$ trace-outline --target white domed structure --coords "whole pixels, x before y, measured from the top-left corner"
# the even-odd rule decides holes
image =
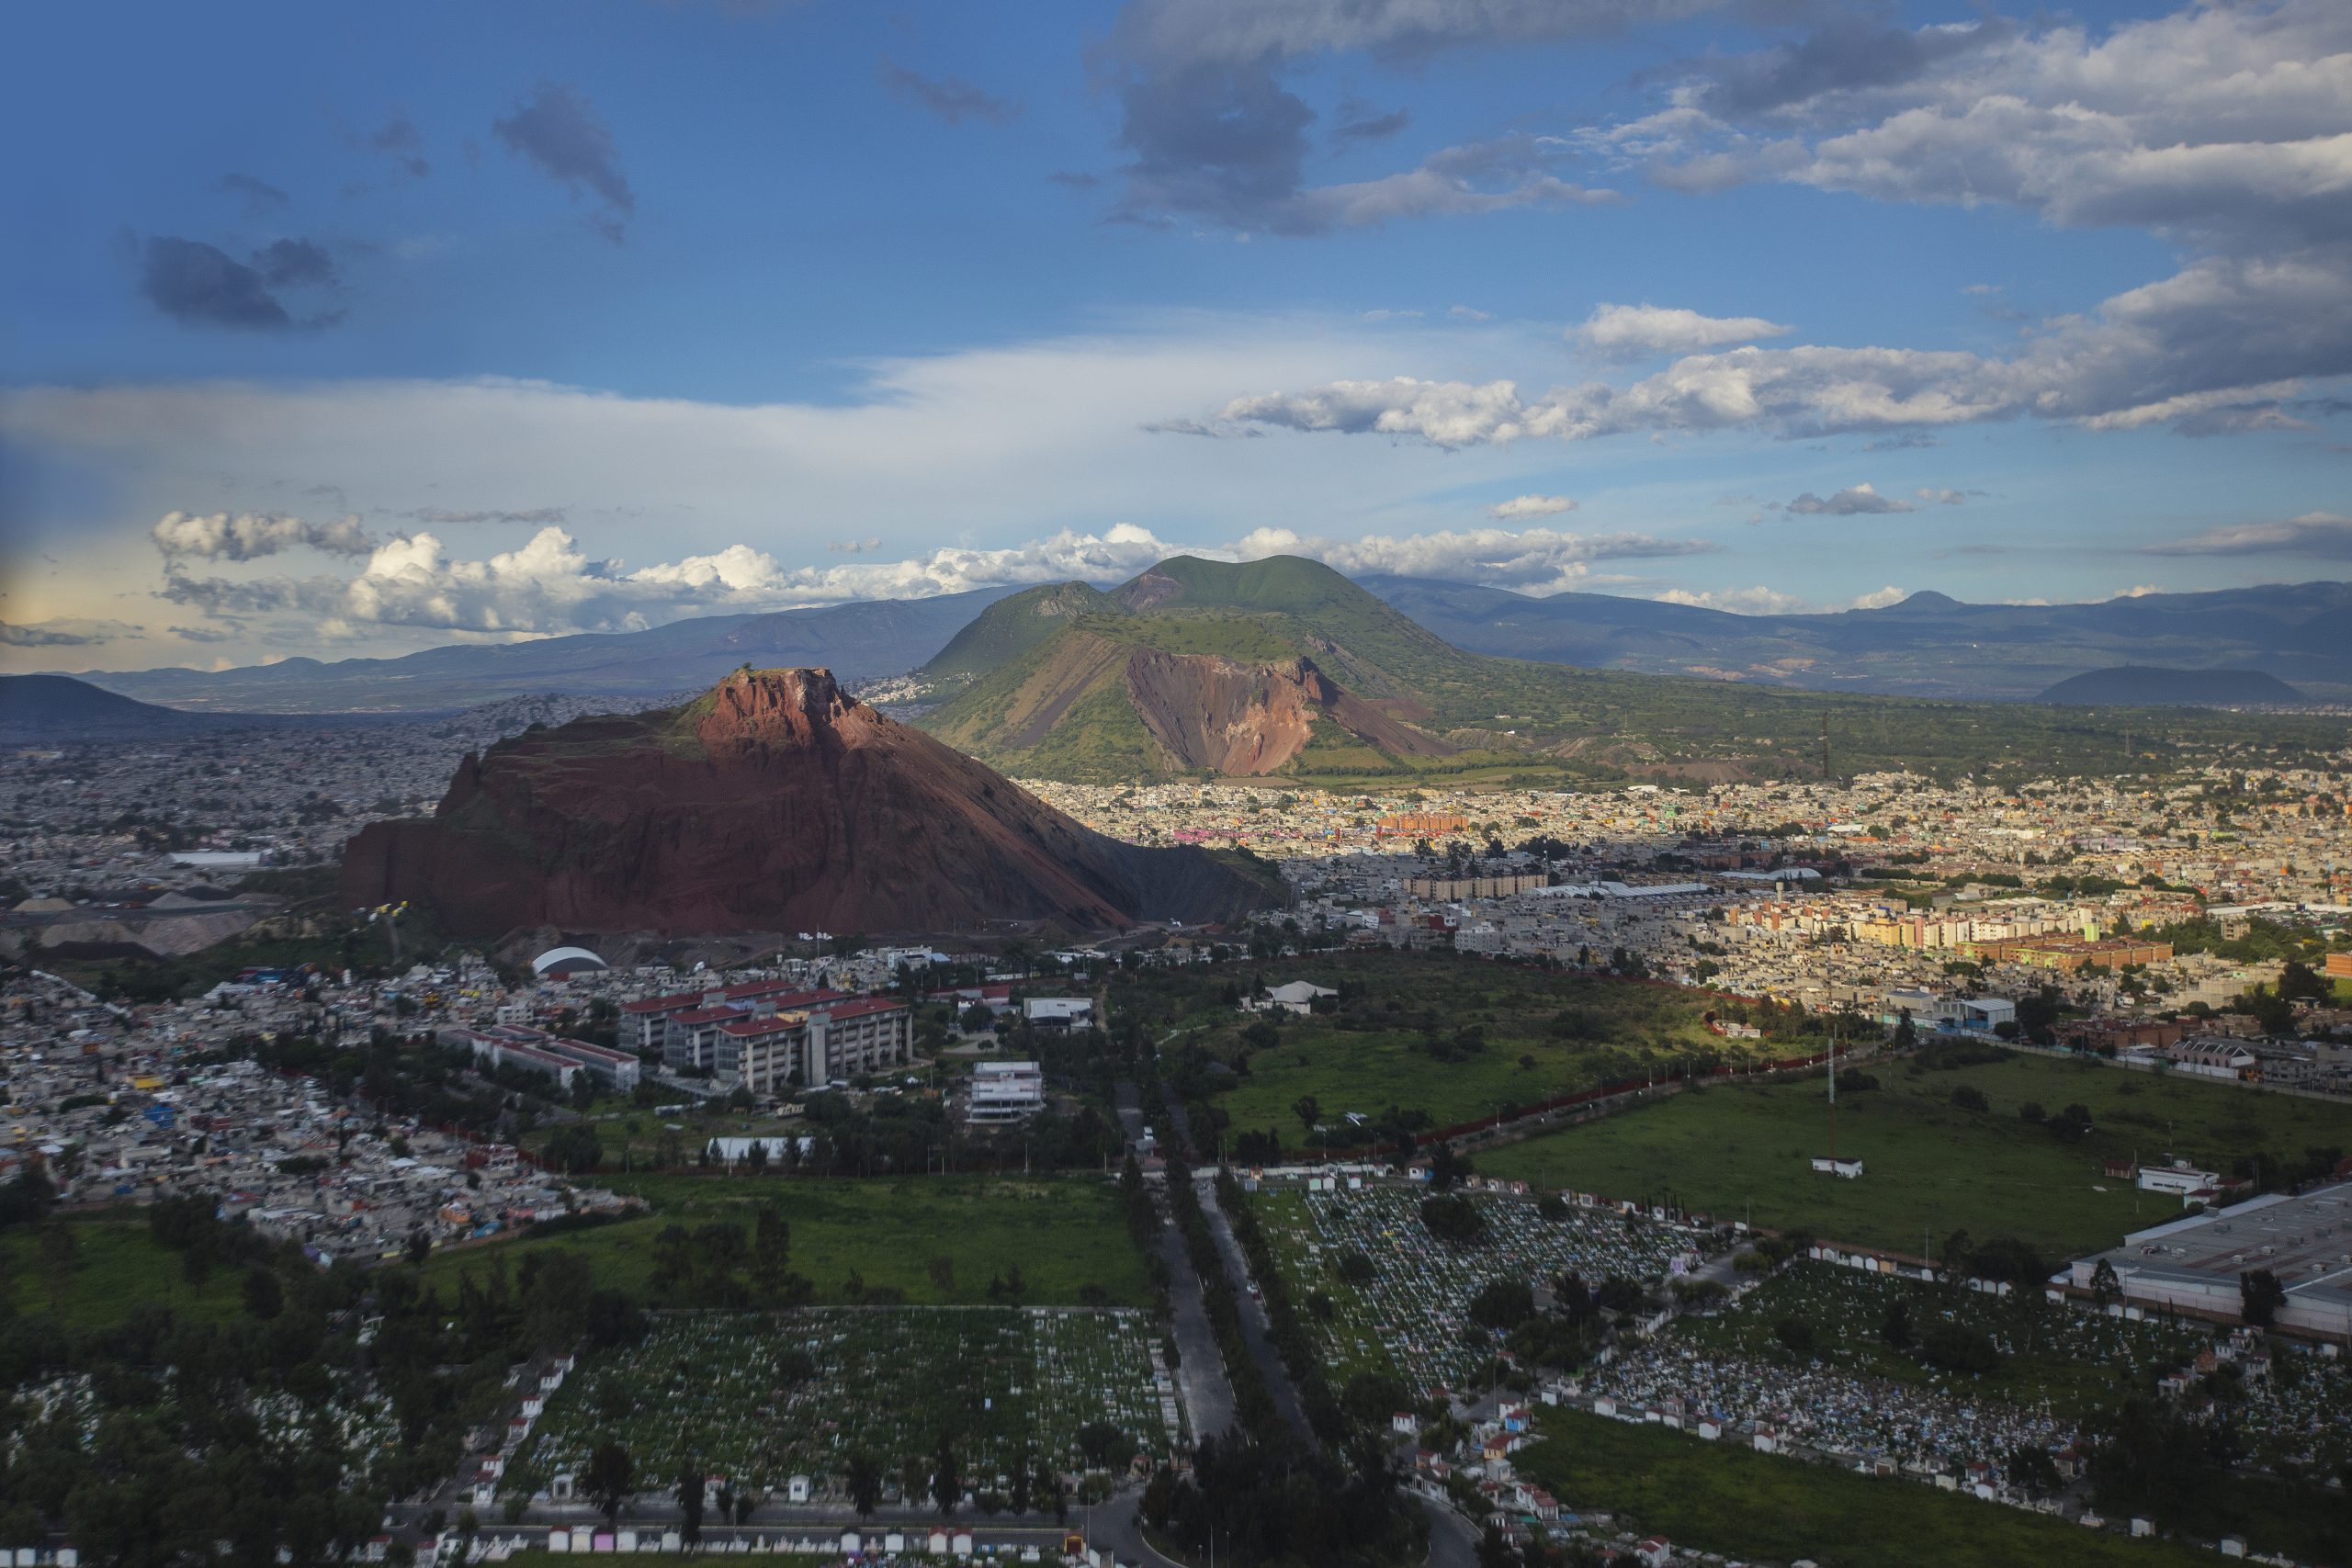
[[[561,978],[575,973],[605,970],[610,966],[601,956],[589,950],[576,946],[562,946],[548,950],[533,960],[532,966],[537,978]]]

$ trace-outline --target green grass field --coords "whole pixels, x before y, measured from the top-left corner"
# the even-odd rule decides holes
[[[2352,1149],[2352,1107],[2180,1077],[2164,1077],[2069,1060],[2021,1055],[2000,1065],[1919,1072],[1904,1063],[1869,1065],[1883,1088],[1839,1099],[1837,1151],[1865,1160],[1866,1175],[1852,1182],[1811,1172],[1807,1157],[1829,1148],[1829,1113],[1820,1081],[1710,1089],[1479,1155],[1481,1172],[1616,1197],[1674,1200],[1695,1211],[1857,1244],[1917,1253],[1924,1241],[1963,1227],[1978,1238],[2012,1235],[2073,1256],[2115,1244],[2124,1234],[2178,1216],[2178,1202],[2100,1175],[2103,1160],[2133,1156],[2153,1163],[2168,1151],[2225,1171],[2240,1156],[2260,1155],[2273,1171],[2317,1148]],[[2055,1112],[2071,1102],[2087,1106],[2097,1125],[2086,1141],[2068,1145],[2018,1115],[2029,1100]],[[1984,1094],[1992,1109],[1973,1113],[1951,1105],[1951,1090],[1964,1084]]]
[[[1570,1410],[1544,1410],[1537,1424],[1545,1439],[1514,1461],[1573,1508],[1611,1513],[1638,1530],[1664,1535],[1680,1549],[1760,1556],[1784,1562],[1808,1558],[1826,1568],[2011,1568],[2029,1563],[2065,1564],[2067,1568],[2204,1568],[2217,1560],[2211,1551],[2183,1543],[2126,1539],[2011,1507],[1947,1494],[1903,1478],[1875,1478],[1699,1439],[1658,1427],[1640,1427]]]
[[[102,1328],[119,1324],[137,1307],[158,1304],[182,1315],[216,1320],[240,1313],[244,1269],[226,1265],[215,1268],[200,1286],[185,1280],[181,1257],[153,1240],[143,1211],[125,1214],[78,1216],[62,1220],[78,1242],[78,1266],[53,1282],[32,1231],[19,1228],[0,1235],[0,1300],[23,1315],[51,1314],[82,1328]]]
[[[1391,1105],[1426,1111],[1439,1127],[1494,1115],[1504,1104],[1531,1105],[1695,1052],[1736,1058],[1746,1053],[1703,1026],[1708,998],[1657,987],[1556,974],[1445,953],[1325,953],[1162,981],[1153,1003],[1227,1063],[1247,1056],[1248,1073],[1217,1097],[1238,1130],[1278,1128],[1287,1147],[1308,1146],[1292,1106],[1303,1096],[1315,1097],[1328,1123],[1351,1111],[1375,1117]],[[1250,989],[1261,976],[1268,986],[1303,979],[1363,998],[1364,1029],[1347,1027],[1359,1018],[1280,1016],[1278,1043],[1252,1048],[1243,1032],[1260,1015],[1241,1014],[1220,999],[1227,982]],[[1443,1047],[1465,1026],[1483,1036],[1478,1050],[1449,1061]]]
[[[915,1304],[986,1304],[990,1277],[1019,1266],[1031,1304],[1077,1304],[1083,1286],[1100,1286],[1113,1305],[1147,1305],[1150,1299],[1140,1256],[1132,1244],[1110,1184],[1092,1178],[1028,1180],[955,1177],[867,1181],[640,1175],[609,1179],[614,1190],[644,1196],[654,1208],[650,1216],[545,1238],[519,1237],[436,1252],[425,1267],[426,1280],[452,1289],[459,1270],[487,1269],[494,1253],[505,1254],[511,1267],[530,1250],[560,1246],[587,1255],[604,1283],[642,1294],[651,1275],[653,1238],[668,1224],[732,1220],[749,1229],[758,1203],[775,1203],[790,1224],[791,1267],[816,1282],[819,1302],[841,1301],[843,1282],[854,1269],[868,1287],[897,1287]],[[954,1258],[954,1286],[943,1292],[930,1278],[929,1264],[938,1256]]]

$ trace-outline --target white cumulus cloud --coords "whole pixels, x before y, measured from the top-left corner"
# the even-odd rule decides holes
[[[1578,502],[1568,497],[1531,493],[1519,496],[1487,507],[1488,516],[1500,521],[1519,521],[1558,514],[1576,510]]]
[[[1708,317],[1690,309],[1604,304],[1596,308],[1585,322],[1568,333],[1570,340],[1602,358],[1631,359],[1657,355],[1679,355],[1789,334],[1794,329],[1759,317]]]
[[[1543,596],[1589,584],[1593,562],[1614,559],[1665,558],[1709,553],[1717,547],[1709,541],[1625,533],[1586,535],[1538,528],[1517,531],[1499,528],[1445,530],[1406,536],[1369,536],[1351,541],[1303,536],[1286,529],[1261,528],[1229,547],[1229,553],[1245,560],[1271,555],[1300,555],[1321,560],[1350,576],[1395,575],[1476,583]]]
[[[1675,588],[1655,595],[1661,602],[1750,615],[1812,614],[1816,607],[1801,598],[1760,584],[1744,588],[1697,591]]]

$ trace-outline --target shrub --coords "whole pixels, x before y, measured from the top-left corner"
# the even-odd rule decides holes
[[[1419,1207],[1419,1215],[1426,1228],[1440,1240],[1458,1245],[1475,1243],[1483,1239],[1487,1229],[1483,1214],[1470,1200],[1459,1194],[1440,1194],[1424,1200]]]

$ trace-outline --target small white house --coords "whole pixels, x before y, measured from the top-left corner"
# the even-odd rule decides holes
[[[1295,981],[1267,989],[1249,1005],[1252,1010],[1280,1010],[1300,1016],[1310,1014],[1317,998],[1337,997],[1338,992],[1332,988],[1318,987],[1305,981]]]
[[[1858,1179],[1864,1174],[1864,1165],[1860,1159],[1830,1156],[1812,1156],[1810,1168],[1816,1173],[1830,1174],[1845,1179]]]
[[[1091,1027],[1094,1021],[1094,1000],[1088,997],[1069,998],[1031,998],[1023,1000],[1025,1021],[1034,1028],[1066,1031]]]

